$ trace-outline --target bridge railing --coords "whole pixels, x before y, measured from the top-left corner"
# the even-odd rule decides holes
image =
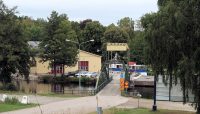
[[[104,88],[108,83],[112,81],[112,77],[110,77],[110,78],[106,80],[98,86],[95,90],[95,94],[96,94]]]

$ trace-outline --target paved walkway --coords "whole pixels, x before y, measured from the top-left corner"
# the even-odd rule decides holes
[[[96,111],[97,103],[97,101],[96,96],[92,96],[88,97],[84,97],[72,99],[59,99],[59,101],[56,97],[56,101],[48,102],[43,102],[44,105],[41,105],[42,113],[39,107],[35,107],[26,109],[18,110],[9,112],[1,113],[2,114],[85,114]],[[120,96],[119,84],[119,80],[114,78],[114,80],[110,83],[97,95],[98,97],[98,106],[102,107],[104,109],[110,108],[116,106],[122,108],[137,108],[138,106],[138,99],[128,98]],[[157,103],[158,109],[162,109],[181,110],[193,111],[195,110],[191,107],[187,105],[183,105],[182,103],[174,102],[170,102],[160,101]],[[150,108],[151,109],[153,102],[152,100],[142,99],[140,99],[140,107]],[[42,97],[41,100],[43,99]]]
[[[177,110],[188,111],[195,111],[193,107],[190,106],[190,104],[185,104],[184,106],[182,102],[177,102],[161,101],[157,101],[157,106],[158,110],[161,109]],[[136,98],[129,98],[129,100],[125,103],[123,103],[117,106],[119,108],[138,108],[138,99]],[[153,101],[154,100],[148,99],[139,99],[139,107],[152,109]]]
[[[96,111],[97,103],[97,97],[95,96],[91,96],[89,97],[84,97],[72,99],[62,100],[64,101],[52,102],[47,104],[41,105],[42,113],[45,114],[85,114]],[[120,95],[118,80],[114,80],[106,86],[104,90],[100,92],[97,96],[98,96],[98,106],[102,107],[104,109],[112,107],[117,106],[128,101],[128,98],[122,97]],[[18,110],[9,112],[1,113],[2,114],[41,114],[39,107],[33,107],[33,108]]]

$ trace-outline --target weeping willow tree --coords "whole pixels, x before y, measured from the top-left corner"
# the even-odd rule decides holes
[[[181,1],[173,0],[158,0],[159,11],[155,13],[145,14],[147,15],[143,16],[141,21],[143,26],[145,30],[145,39],[147,44],[146,51],[146,62],[151,65],[155,73],[155,75],[162,74],[166,73],[170,83],[169,87],[172,88],[172,81],[176,82],[177,79],[179,79],[183,92],[183,99],[184,103],[189,102],[189,95],[191,92],[194,96],[193,102],[193,106],[197,109],[197,113],[200,114],[200,13],[199,15],[200,9],[200,0],[179,0]]]

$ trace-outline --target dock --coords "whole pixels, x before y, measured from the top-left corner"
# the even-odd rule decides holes
[[[145,87],[153,87],[154,85],[154,76],[141,76],[138,78],[132,78],[130,79],[131,85],[130,87],[138,86]]]

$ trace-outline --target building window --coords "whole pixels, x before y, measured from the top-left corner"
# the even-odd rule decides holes
[[[89,63],[88,61],[79,61],[79,70],[86,71],[88,71]]]
[[[54,69],[54,65],[52,65],[51,69],[52,67],[51,72],[52,74],[56,72],[56,73],[60,74],[64,72],[63,71],[62,65],[56,65],[56,69]]]

